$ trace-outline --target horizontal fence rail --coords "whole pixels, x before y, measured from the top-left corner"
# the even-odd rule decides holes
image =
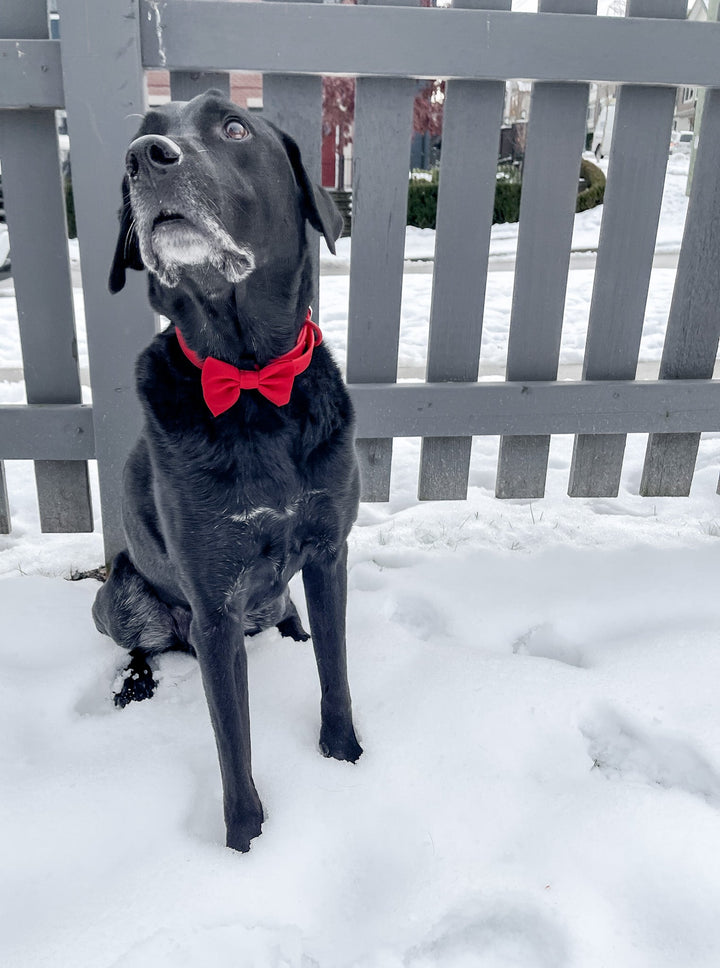
[[[428,383],[394,385],[376,384],[350,385],[350,391],[357,410],[359,436],[391,436],[506,435],[513,436],[559,434],[674,433],[681,429],[698,431],[720,431],[720,381],[569,382]]]
[[[348,386],[355,409],[359,437],[370,438],[505,435],[589,434],[707,432],[720,431],[720,380],[660,380],[656,381],[634,381],[431,383],[361,383]],[[93,408],[89,405],[0,405],[0,439],[3,443],[3,456],[8,459],[88,460],[96,456],[93,429]]]
[[[188,72],[242,70],[269,73],[370,75],[425,78],[438,77],[495,80],[529,77],[539,80],[580,80],[643,84],[720,86],[720,24],[640,18],[590,18],[580,15],[527,14],[477,10],[339,6],[318,4],[203,2],[201,6],[191,0],[162,4],[141,0],[141,24],[144,67]],[[61,108],[65,105],[59,40],[0,39],[0,108],[37,107]],[[321,52],[314,41],[318,31],[326,28],[333,37],[333,48]],[[413,49],[407,46],[408,17],[413,17]]]
[[[389,77],[495,79],[527,78],[552,81],[608,81],[644,84],[720,86],[720,24],[638,18],[592,17],[577,14],[529,13],[441,8],[417,8],[296,3],[244,3],[141,0],[142,47],[145,66],[188,71],[238,69],[271,73],[370,75]]]
[[[2,444],[2,455],[4,459],[19,460],[35,459],[46,460],[84,461],[96,458],[93,416],[93,408],[89,405],[35,404],[30,406],[0,405],[0,440]]]
[[[178,0],[166,4],[141,0],[141,30],[144,67],[186,72],[243,70],[251,72],[493,80],[520,78],[560,81],[600,81],[654,85],[720,86],[720,24],[650,18],[589,17],[577,14],[527,14],[488,10],[348,6],[307,3],[237,3]],[[0,108],[38,107],[63,108],[65,103],[59,40],[0,39]],[[334,38],[327,50],[319,50],[316,40],[319,31]],[[407,31],[412,30],[413,45],[407,45]]]
[[[0,108],[62,108],[64,104],[60,42],[53,40],[0,40]]]

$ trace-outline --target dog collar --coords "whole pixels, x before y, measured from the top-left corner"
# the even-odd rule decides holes
[[[201,383],[205,402],[215,417],[232,407],[238,400],[243,389],[256,389],[275,405],[284,406],[289,402],[295,377],[307,369],[311,361],[314,348],[322,342],[322,331],[312,320],[310,308],[296,344],[288,353],[273,360],[264,367],[251,370],[241,369],[213,357],[201,358],[190,349],[177,325],[175,330],[178,342],[184,354],[201,372]]]

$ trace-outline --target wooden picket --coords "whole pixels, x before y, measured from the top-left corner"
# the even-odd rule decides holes
[[[506,86],[500,81],[449,80],[447,84],[443,124],[443,148],[438,199],[435,258],[426,379],[430,382],[450,381],[463,382],[477,380],[480,355],[491,229],[496,185],[497,146],[486,132],[500,130]],[[418,494],[421,500],[466,498],[472,437],[423,437]],[[510,10],[510,0],[463,0],[457,7]]]

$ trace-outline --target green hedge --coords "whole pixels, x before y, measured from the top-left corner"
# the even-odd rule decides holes
[[[77,231],[72,183],[71,179],[68,175],[64,175],[64,187],[65,203],[67,222],[68,238],[73,239],[77,237]]]
[[[587,184],[587,188],[578,194],[576,212],[583,212],[603,203],[606,180],[604,173],[598,166],[583,158],[581,163],[580,178]]]
[[[438,190],[437,177],[431,181],[411,180],[409,187],[407,224],[423,228],[435,228]],[[519,220],[521,185],[518,169],[509,166],[501,166],[498,170],[503,177],[497,179],[493,216],[493,223],[515,222]],[[601,169],[586,159],[582,159],[580,170],[580,177],[585,183],[587,187],[578,193],[576,212],[588,210],[603,202],[605,186],[605,176]]]
[[[409,186],[407,224],[423,228],[435,228],[438,191],[438,184],[425,181],[411,181]]]
[[[521,176],[520,171],[517,167],[507,164],[498,166],[493,215],[493,224],[518,221],[521,191]]]

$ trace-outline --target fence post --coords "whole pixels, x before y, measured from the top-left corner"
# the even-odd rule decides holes
[[[2,147],[4,201],[11,239],[14,282],[23,360],[23,371],[28,404],[81,403],[64,196],[55,113],[51,108],[4,111],[0,117],[0,143]],[[91,531],[93,527],[87,465],[84,461],[37,460],[35,470],[42,532],[68,532]],[[3,31],[24,39],[48,39],[49,31],[46,0],[9,0],[9,18]]]
[[[110,296],[107,282],[117,231],[125,151],[140,122],[145,106],[144,86],[140,45],[138,0],[116,0],[108,5],[92,0],[59,0],[64,88],[71,146],[76,215],[80,248],[93,402],[94,423],[106,561],[124,546],[121,516],[122,472],[126,458],[141,426],[140,408],[135,394],[134,365],[138,352],[155,333],[154,317],[147,303],[145,273],[129,272],[126,287],[121,294]]]

